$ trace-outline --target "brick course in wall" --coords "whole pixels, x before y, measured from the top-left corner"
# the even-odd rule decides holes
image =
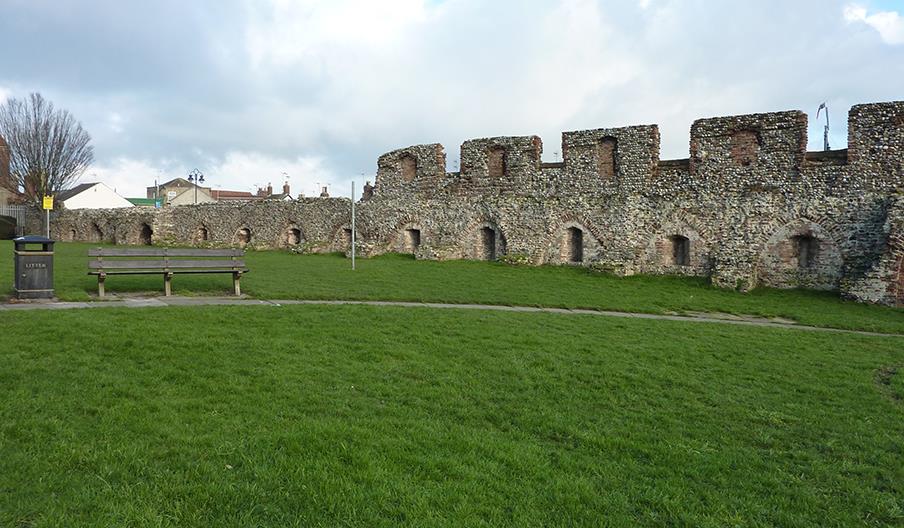
[[[486,258],[510,255],[534,264],[581,264],[625,275],[637,273],[674,274],[710,277],[717,286],[746,290],[759,285],[838,290],[846,297],[884,304],[904,304],[902,268],[904,245],[904,102],[857,105],[850,110],[848,150],[807,153],[807,115],[796,111],[701,119],[692,124],[688,160],[659,160],[659,127],[650,125],[565,132],[562,136],[562,163],[541,163],[543,144],[537,136],[503,137],[468,140],[461,147],[461,171],[446,173],[446,153],[440,144],[410,146],[381,155],[373,191],[357,205],[360,254],[373,255],[391,251],[412,253],[423,259]],[[137,243],[142,225],[150,226],[152,243],[241,244],[240,229],[247,229],[253,247],[284,247],[297,242],[312,251],[347,249],[349,201],[334,199],[307,199],[293,203],[183,206],[159,210],[71,211],[58,214],[54,228],[60,238]],[[202,228],[208,236],[205,242],[197,235]]]

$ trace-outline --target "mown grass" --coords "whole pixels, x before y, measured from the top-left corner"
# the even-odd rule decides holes
[[[567,266],[515,267],[499,263],[468,261],[437,262],[417,261],[405,256],[393,255],[370,259],[358,259],[357,271],[351,271],[349,260],[337,255],[299,255],[278,251],[252,251],[247,254],[248,267],[253,271],[243,279],[243,292],[254,297],[273,299],[334,299],[422,301],[584,308],[653,313],[704,311],[786,318],[810,325],[904,334],[904,310],[873,306],[841,300],[837,293],[796,290],[759,289],[746,294],[712,287],[703,279],[655,276],[615,277]],[[89,300],[96,294],[96,278],[86,275],[88,244],[61,243],[56,246],[55,275],[56,294],[63,300]],[[230,277],[222,275],[177,276],[174,280],[174,292],[181,295],[228,294],[231,284]],[[162,295],[162,278],[158,276],[117,276],[108,279],[108,291],[115,293],[146,292]],[[8,276],[7,285],[12,283],[12,247],[4,240],[0,245],[0,270],[0,278]]]
[[[903,339],[703,324],[561,315],[394,308],[288,306],[78,310],[3,313],[0,325],[0,526],[687,526],[900,526],[904,521],[904,405],[876,383],[879,370],[904,363]]]

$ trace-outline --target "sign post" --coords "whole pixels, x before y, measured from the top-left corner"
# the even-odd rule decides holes
[[[356,240],[355,217],[355,184],[352,180],[351,187],[351,250],[352,270],[355,270],[355,244]]]
[[[54,199],[52,195],[44,195],[43,198],[43,202],[42,204],[46,214],[46,219],[45,223],[46,229],[46,236],[49,240],[50,236],[50,219],[49,212],[53,209]]]

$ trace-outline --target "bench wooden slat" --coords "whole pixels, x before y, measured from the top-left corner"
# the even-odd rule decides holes
[[[108,275],[131,274],[162,274],[164,282],[164,296],[170,296],[172,292],[172,281],[174,274],[191,273],[231,273],[235,295],[241,296],[240,282],[242,275],[250,270],[245,269],[244,251],[240,249],[144,248],[108,248],[99,247],[89,249],[88,255],[98,259],[88,262],[89,274],[98,276],[98,297],[105,297],[105,282]],[[228,261],[222,257],[232,257]]]
[[[225,249],[170,248],[90,248],[87,256],[109,258],[122,257],[162,257],[166,256],[175,257],[240,257],[244,255],[244,251],[240,249],[229,248]]]
[[[244,260],[200,260],[156,259],[154,260],[115,260],[89,261],[88,265],[89,269],[97,269],[101,270],[110,269],[157,269],[161,270],[168,269],[182,269],[186,268],[209,269],[220,269],[227,268],[231,269],[244,268],[245,264]]]
[[[145,269],[145,270],[140,269],[138,270],[101,270],[89,271],[87,275],[98,275],[102,274],[111,275],[159,275],[164,273],[163,269],[149,270]],[[175,273],[182,274],[221,274],[225,273],[232,274],[238,272],[245,274],[250,273],[250,270],[246,269],[239,270],[229,269],[223,269],[219,270],[179,270]]]

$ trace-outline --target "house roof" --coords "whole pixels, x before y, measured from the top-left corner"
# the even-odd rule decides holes
[[[211,197],[217,200],[259,200],[259,197],[247,191],[242,191],[220,190],[215,189],[210,192]]]
[[[292,198],[290,194],[284,193],[281,193],[277,194],[272,194],[264,198],[266,200],[291,200]]]
[[[69,189],[61,191],[56,194],[56,200],[62,202],[67,200],[85,191],[90,188],[95,186],[99,184],[99,182],[91,182],[89,183],[83,183]]]
[[[177,186],[178,187],[190,187],[194,185],[193,183],[183,178],[179,177],[166,182],[159,184],[159,187]]]
[[[157,205],[157,200],[153,198],[126,198],[131,204],[138,206],[149,206],[153,207]]]

